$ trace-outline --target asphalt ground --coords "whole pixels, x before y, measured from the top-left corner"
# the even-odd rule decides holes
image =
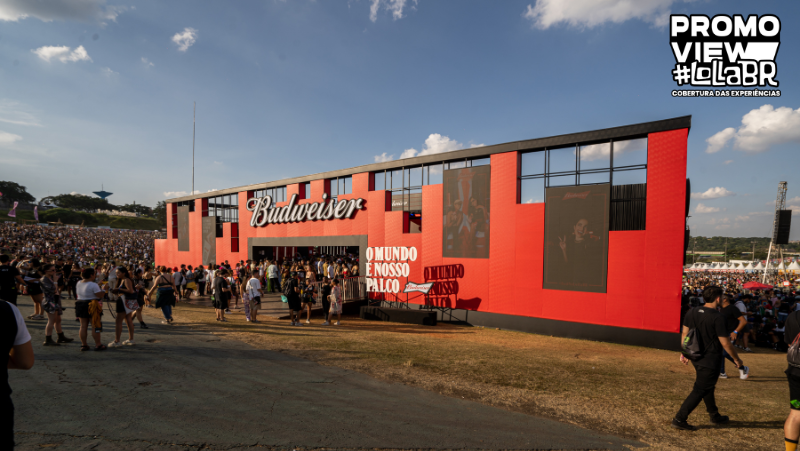
[[[386,383],[352,371],[325,366],[277,352],[256,349],[242,342],[221,339],[212,333],[196,331],[187,326],[150,324],[151,330],[136,330],[136,346],[80,353],[73,308],[68,308],[63,316],[65,333],[77,342],[57,347],[43,347],[45,321],[28,321],[37,361],[30,371],[9,371],[16,413],[17,450],[67,449],[127,450],[226,449],[485,449],[629,449],[643,444],[553,421],[445,396],[397,383]],[[105,313],[103,342],[113,341],[113,321]],[[20,295],[19,307],[25,317],[33,313],[31,299]],[[275,331],[290,336],[304,331],[288,327]],[[73,301],[65,301],[65,306],[72,307]]]

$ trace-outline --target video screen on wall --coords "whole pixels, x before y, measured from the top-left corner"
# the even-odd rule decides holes
[[[607,282],[608,238],[609,222],[610,184],[593,185],[571,186],[547,188],[545,194],[545,240],[543,289],[606,293]]]
[[[489,258],[490,240],[490,202],[491,166],[478,166],[480,167],[446,170],[443,175],[443,257],[472,258]]]

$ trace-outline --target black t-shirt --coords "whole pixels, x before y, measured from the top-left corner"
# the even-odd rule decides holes
[[[719,369],[722,357],[722,347],[719,337],[726,337],[730,334],[726,333],[725,321],[722,315],[714,309],[702,306],[690,310],[686,315],[684,322],[684,326],[696,329],[697,336],[699,337],[704,350],[702,358],[692,363],[696,366]]]
[[[217,276],[213,281],[213,286],[215,298],[216,296],[218,300],[227,300],[230,294],[230,293],[222,291],[228,287],[228,282],[222,277]]]
[[[299,294],[294,289],[299,288],[299,284],[297,280],[293,278],[287,281],[288,287],[288,291],[289,293],[287,297],[292,300],[297,299],[299,299]]]
[[[785,325],[784,340],[786,344],[790,345],[794,340],[800,331],[800,311],[794,311],[787,318]],[[800,369],[789,365],[785,373],[800,377]]]
[[[720,314],[724,317],[726,326],[726,330],[729,336],[738,326],[739,324],[739,317],[743,316],[740,310],[734,305],[730,305],[721,309]]]
[[[0,292],[10,292],[15,291],[16,287],[16,277],[20,275],[20,273],[18,269],[9,265],[0,265]]]

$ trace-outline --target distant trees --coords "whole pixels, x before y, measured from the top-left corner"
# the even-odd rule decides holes
[[[124,211],[139,214],[137,215],[151,217],[153,216],[153,208],[138,204],[126,204],[122,206],[118,206],[117,209],[121,211]]]
[[[22,186],[17,183],[9,181],[0,181],[0,193],[2,193],[2,199],[10,201],[13,203],[14,201],[28,203],[32,203],[35,201],[35,197],[28,193],[25,186]]]
[[[166,227],[167,223],[167,216],[166,201],[158,201],[157,205],[153,211],[155,218],[158,220],[162,227]]]
[[[114,205],[110,204],[107,200],[96,197],[92,197],[80,194],[61,194],[56,196],[49,196],[42,199],[42,203],[52,203],[62,208],[85,212],[93,212],[97,210],[112,210],[117,208]]]

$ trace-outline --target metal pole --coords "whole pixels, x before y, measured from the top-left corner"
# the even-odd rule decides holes
[[[769,268],[771,251],[772,249],[772,244],[771,242],[768,251],[768,253],[766,263],[762,277],[762,283],[765,283],[766,279],[766,275],[767,271]]]
[[[191,194],[193,195],[195,190],[194,189],[194,174],[195,152],[195,135],[196,125],[195,127],[196,119],[196,101],[193,104],[193,138],[192,161],[192,189]]]

